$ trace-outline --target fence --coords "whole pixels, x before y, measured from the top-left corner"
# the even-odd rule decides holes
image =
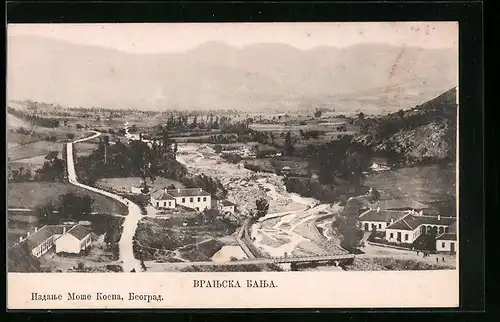
[[[374,242],[368,241],[366,242],[370,245],[384,247],[392,248],[394,249],[405,250],[407,251],[412,249],[407,247],[403,247],[387,244],[378,243]]]

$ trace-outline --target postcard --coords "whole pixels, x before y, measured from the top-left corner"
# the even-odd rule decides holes
[[[7,221],[8,309],[183,308],[300,308],[455,307],[459,306],[458,241],[458,22],[334,22],[324,23],[12,24],[8,24],[7,103],[8,204]]]

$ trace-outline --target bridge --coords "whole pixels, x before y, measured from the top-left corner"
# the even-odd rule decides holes
[[[314,255],[310,256],[290,257],[281,257],[263,258],[276,264],[291,263],[299,264],[300,263],[322,263],[333,262],[333,263],[337,262],[337,265],[345,262],[354,260],[355,256],[354,254],[343,254],[339,255]]]

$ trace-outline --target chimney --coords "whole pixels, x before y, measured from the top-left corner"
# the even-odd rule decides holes
[[[182,189],[178,188],[177,187],[177,192],[180,193],[180,190]]]
[[[423,216],[423,211],[422,209],[419,213],[419,215]]]
[[[27,233],[27,237],[29,237],[30,236],[30,232],[28,231]]]
[[[63,226],[63,236],[66,232],[66,226]]]
[[[164,185],[163,190],[165,193],[168,193],[168,189],[166,185],[165,187]]]
[[[37,232],[38,228],[36,226],[35,228],[35,232]]]
[[[442,219],[441,218],[441,217],[438,213],[438,220]]]
[[[199,192],[202,192],[204,190],[201,188],[199,188]]]
[[[391,225],[392,224],[394,223],[394,219],[392,217],[390,220]]]
[[[377,213],[381,212],[380,211],[380,207],[377,207]]]
[[[19,238],[19,242],[22,242],[23,238],[21,235]]]

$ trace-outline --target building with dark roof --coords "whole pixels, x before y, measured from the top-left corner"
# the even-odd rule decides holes
[[[359,216],[358,221],[360,227],[365,231],[370,231],[374,230],[381,231],[385,231],[386,227],[396,222],[409,213],[406,211],[384,210],[379,209],[370,209],[364,212]]]
[[[211,208],[211,195],[201,188],[181,189],[170,189],[164,188],[161,190],[156,190],[151,193],[151,204],[158,209],[174,209],[179,205],[200,211],[203,211]]]
[[[28,232],[25,238],[20,237],[20,241],[9,249],[9,254],[13,254],[14,258],[20,257],[22,254],[29,254],[35,258],[39,258],[56,245],[56,253],[57,251],[57,245],[60,239],[69,235],[80,240],[85,240],[90,246],[91,238],[91,230],[81,225],[47,225],[37,229],[36,227],[34,233]]]
[[[453,253],[457,252],[458,248],[457,237],[456,227],[456,223],[453,223],[449,228],[448,232],[443,232],[445,233],[439,234],[436,238],[436,251],[441,252],[449,253]]]
[[[394,242],[413,243],[421,234],[437,236],[437,235],[449,232],[451,226],[456,223],[456,218],[454,217],[431,216],[425,215],[422,212],[418,213],[414,211],[409,211],[408,214],[389,225],[385,227],[385,238],[387,241]]]

